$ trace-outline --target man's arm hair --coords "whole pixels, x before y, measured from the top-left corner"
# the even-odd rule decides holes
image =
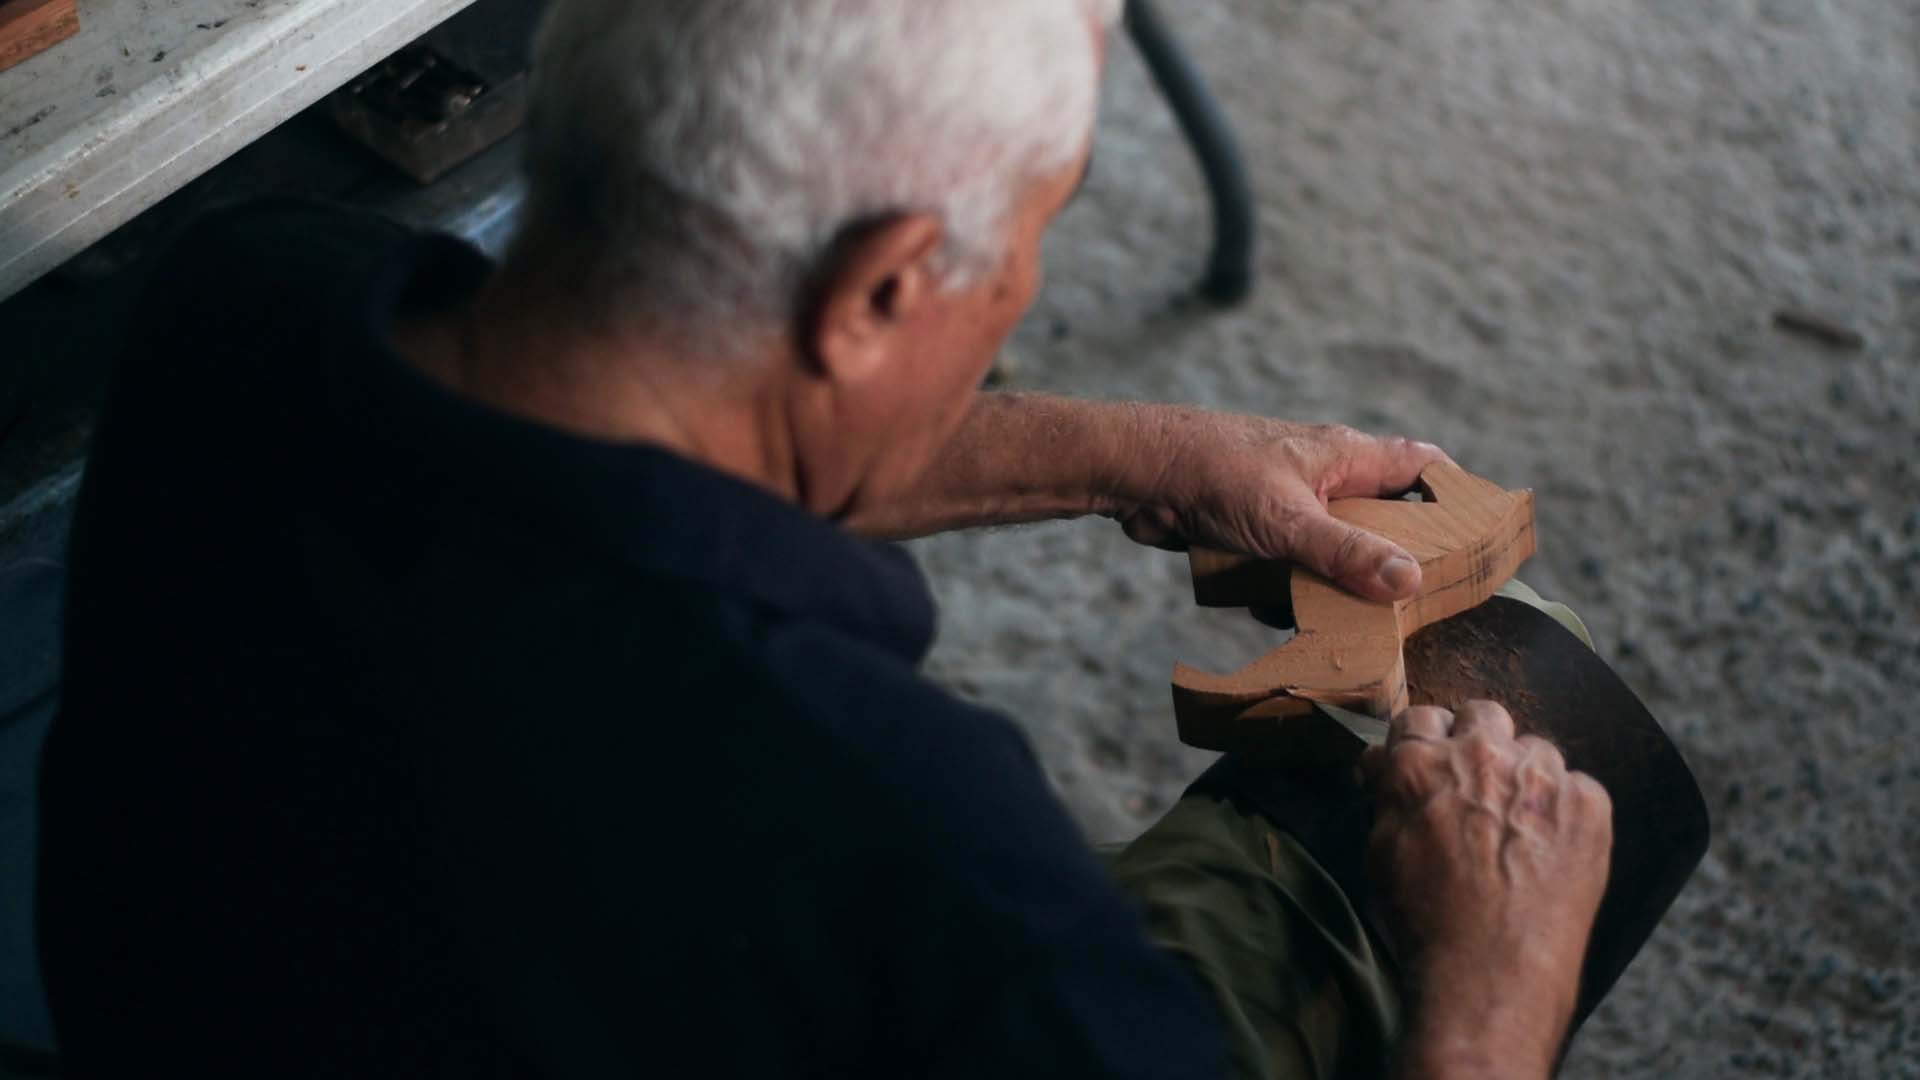
[[[1095,402],[1037,393],[991,392],[979,394],[959,432],[943,449],[914,492],[889,504],[862,510],[845,523],[859,533],[886,539],[908,539],[956,529],[1017,524],[1120,511],[1138,482],[1129,473],[1140,459],[1156,453],[1146,407],[1133,404]]]
[[[1340,425],[1298,423],[1178,405],[1090,402],[1043,394],[983,394],[914,490],[886,504],[859,509],[844,524],[872,536],[899,540],[956,528],[1011,524],[1097,513],[1114,517],[1137,542],[1179,551],[1195,545],[1296,562],[1363,596],[1380,601],[1406,599],[1420,587],[1419,565],[1399,545],[1331,516],[1326,505],[1334,498],[1394,496],[1412,487],[1426,467],[1446,456],[1435,446],[1401,438],[1377,438]]]

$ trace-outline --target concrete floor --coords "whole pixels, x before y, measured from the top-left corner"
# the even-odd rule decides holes
[[[1262,197],[1262,286],[1250,306],[1222,315],[1176,301],[1204,258],[1206,203],[1168,120],[1128,50],[1117,49],[1092,186],[1051,240],[1048,290],[1020,336],[1021,385],[1094,396],[1171,399],[1418,435],[1440,442],[1472,469],[1538,493],[1542,550],[1522,576],[1582,612],[1606,653],[1674,734],[1698,772],[1716,822],[1714,850],[1669,920],[1580,1038],[1566,1076],[1920,1076],[1920,945],[1908,928],[1920,890],[1920,769],[1909,702],[1920,685],[1920,11],[1914,0],[1625,0],[1619,3],[1395,0],[1374,4],[1229,0],[1168,9],[1240,124]],[[1271,645],[1243,616],[1193,608],[1181,559],[1135,547],[1098,522],[939,538],[919,546],[945,605],[937,675],[1022,719],[1077,815],[1097,839],[1124,838],[1150,823],[1206,760],[1174,743],[1165,679],[1176,658],[1228,668]],[[1812,308],[1864,334],[1864,348],[1835,348],[1773,325],[1781,308]]]
[[[1222,0],[1166,7],[1239,122],[1262,197],[1260,291],[1247,307],[1221,314],[1182,299],[1204,258],[1208,210],[1184,150],[1131,52],[1117,48],[1093,183],[1051,240],[1048,291],[1020,334],[1016,385],[1098,396],[1176,400],[1416,434],[1439,441],[1474,470],[1538,492],[1542,550],[1524,576],[1582,611],[1608,655],[1673,732],[1699,773],[1716,821],[1715,850],[1663,929],[1579,1040],[1567,1076],[1920,1076],[1920,947],[1905,929],[1916,895],[1919,770],[1906,703],[1920,683],[1920,3],[1915,0],[1624,0],[1618,3],[1398,0],[1377,4]],[[1135,547],[1099,522],[944,537],[918,545],[946,607],[935,675],[1022,720],[1075,813],[1097,840],[1129,836],[1153,820],[1208,758],[1174,742],[1165,678],[1175,658],[1226,667],[1262,652],[1269,636],[1236,615],[1193,608],[1181,559]],[[1863,349],[1834,348],[1773,326],[1783,307],[1815,309],[1864,333]],[[7,558],[37,550],[60,516],[41,513],[0,540]],[[60,391],[50,429],[57,464],[62,431],[85,432],[86,398]],[[0,460],[0,503],[21,490]]]

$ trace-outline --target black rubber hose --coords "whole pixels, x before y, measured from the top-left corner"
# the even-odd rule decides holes
[[[1126,27],[1196,155],[1212,197],[1215,227],[1214,248],[1199,292],[1222,305],[1238,304],[1250,294],[1254,278],[1255,216],[1254,197],[1239,145],[1231,124],[1196,67],[1171,34],[1152,0],[1127,0]]]

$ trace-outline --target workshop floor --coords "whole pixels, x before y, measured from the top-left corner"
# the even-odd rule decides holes
[[[1225,315],[1174,302],[1200,268],[1209,221],[1196,176],[1132,52],[1117,48],[1093,183],[1051,241],[1047,294],[1021,334],[1017,387],[1195,402],[1430,437],[1477,471],[1538,492],[1542,550],[1523,576],[1582,612],[1608,655],[1670,728],[1697,769],[1716,822],[1714,849],[1676,910],[1574,1048],[1567,1076],[1920,1076],[1920,943],[1909,926],[1920,890],[1920,760],[1911,703],[1920,687],[1920,6],[1915,0],[1630,0],[1624,3],[1398,0],[1376,4],[1226,0],[1168,10],[1239,123],[1262,196],[1262,286],[1250,306]],[[1182,559],[1130,546],[1115,527],[1098,522],[942,538],[919,546],[946,608],[934,670],[951,685],[1020,717],[1079,818],[1097,839],[1127,837],[1155,819],[1206,759],[1175,744],[1165,679],[1176,658],[1225,667],[1259,654],[1269,636],[1235,615],[1192,608]],[[1780,308],[1812,309],[1864,334],[1865,348],[1832,347],[1772,325]]]

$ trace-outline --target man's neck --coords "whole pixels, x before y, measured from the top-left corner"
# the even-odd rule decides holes
[[[391,336],[395,349],[410,364],[444,386],[501,411],[588,438],[608,442],[653,444],[761,487],[788,501],[799,501],[800,476],[778,377],[780,365],[735,359],[696,357],[634,332],[602,331],[573,316],[569,298],[545,295],[544,285],[502,270],[465,305],[396,325]]]

